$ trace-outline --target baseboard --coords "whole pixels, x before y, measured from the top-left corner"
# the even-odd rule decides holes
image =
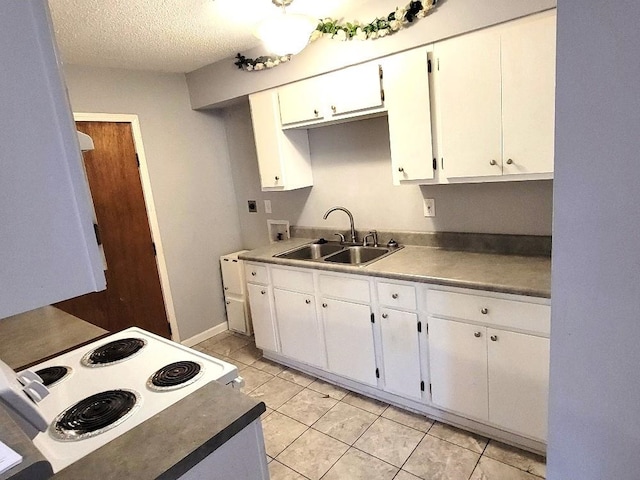
[[[214,336],[224,332],[228,330],[228,322],[224,322],[196,335],[182,341],[181,344],[188,347],[191,347],[200,343]]]

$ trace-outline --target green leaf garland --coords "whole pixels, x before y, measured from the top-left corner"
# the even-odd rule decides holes
[[[423,1],[412,1],[403,8],[398,8],[384,17],[377,18],[367,24],[363,24],[357,21],[343,23],[338,20],[330,18],[322,19],[309,38],[311,42],[323,37],[326,37],[341,41],[358,40],[373,40],[391,35],[411,25],[416,21],[426,16],[436,7],[438,0],[427,0]],[[247,71],[259,71],[272,68],[289,61],[293,55],[277,56],[261,56],[254,59],[245,57],[238,52],[235,64],[238,68]]]

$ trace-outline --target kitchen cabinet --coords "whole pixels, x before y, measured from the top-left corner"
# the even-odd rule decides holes
[[[274,316],[272,296],[272,289],[268,284],[268,275],[267,268],[261,265],[251,264],[247,264],[245,271],[247,283],[247,291],[251,313],[255,342],[257,347],[274,352],[279,352],[278,339],[276,325]]]
[[[429,341],[429,356],[432,402],[440,407],[477,420],[488,422],[504,429],[532,438],[546,441],[548,380],[549,372],[548,306],[479,296],[431,290],[427,293]],[[537,334],[506,329],[521,330],[523,318],[529,320],[526,325]],[[509,325],[510,315],[515,316],[513,324]],[[536,320],[533,316],[543,317]]]
[[[450,180],[469,178],[516,179],[551,178],[553,171],[553,158],[555,83],[555,10],[532,16],[503,25],[460,36],[434,44],[434,56],[437,67],[435,74],[437,109],[438,148],[444,176]]]
[[[382,70],[377,62],[369,62],[322,75],[283,86],[278,89],[280,117],[283,128],[306,128],[321,124],[333,123],[365,115],[370,115],[384,112],[384,101],[381,83],[382,75]]]
[[[433,151],[429,78],[429,66],[428,53],[432,47],[421,47],[384,58],[382,61],[385,73],[384,78],[385,104],[387,108],[393,184],[398,185],[405,183],[423,183],[434,179]]]
[[[273,89],[249,95],[253,127],[262,191],[287,191],[312,186],[313,180],[309,147],[308,134],[306,130],[295,130],[283,131],[281,123],[277,89]]]
[[[247,295],[245,285],[244,262],[238,259],[238,254],[247,250],[245,250],[222,256],[220,260],[224,294],[228,324],[229,329],[246,335],[251,335],[251,330],[250,311],[247,303]]]
[[[350,379],[372,386],[378,386],[372,313],[370,305],[369,280],[344,276],[326,275],[322,273],[319,277],[319,290],[321,297],[322,316],[327,356],[327,367],[329,371]]]
[[[0,319],[60,301],[106,288],[103,267],[93,228],[93,211],[76,132],[57,53],[46,1],[12,1],[0,3],[0,63],[5,67],[0,78],[0,104],[2,108],[0,135],[2,173],[0,177],[0,221],[2,228],[0,239],[1,264],[0,269]]]
[[[299,269],[272,268],[270,273],[273,287],[275,315],[279,334],[281,353],[291,358],[313,366],[322,367],[326,365],[324,350],[324,344],[316,307],[316,298],[314,292],[313,273]]]
[[[378,296],[381,338],[382,361],[384,376],[384,390],[411,399],[418,400],[422,398],[425,383],[423,377],[421,367],[422,363],[421,346],[422,327],[419,319],[416,285],[378,280],[376,284]]]

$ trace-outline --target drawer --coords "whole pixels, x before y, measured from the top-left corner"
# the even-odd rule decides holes
[[[252,263],[247,263],[245,266],[245,277],[248,282],[266,284],[268,284],[268,274],[266,266]]]
[[[279,268],[272,268],[271,275],[272,283],[274,287],[293,291],[314,293],[313,273],[307,271],[283,269]]]
[[[513,329],[535,332],[544,335],[550,335],[550,306],[519,301],[495,298],[469,294],[432,290],[427,291],[427,309],[430,315],[463,319]]]
[[[319,280],[319,286],[321,295],[326,296],[366,303],[370,302],[369,280],[324,275],[320,275]]]
[[[383,282],[377,282],[377,288],[380,304],[386,306],[406,309],[411,310],[416,310],[417,306],[416,294],[416,290],[414,286]]]

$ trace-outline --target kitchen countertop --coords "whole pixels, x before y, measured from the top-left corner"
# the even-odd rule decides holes
[[[101,328],[91,324],[52,306],[47,306],[35,310],[3,319],[0,319],[0,358],[12,368],[17,369],[92,340],[109,332]]]
[[[550,298],[551,290],[551,257],[509,255],[456,251],[439,248],[408,245],[390,255],[365,266],[342,265],[325,262],[285,259],[272,256],[315,240],[308,238],[295,238],[249,251],[238,256],[242,260],[308,268],[426,283],[535,297]]]

